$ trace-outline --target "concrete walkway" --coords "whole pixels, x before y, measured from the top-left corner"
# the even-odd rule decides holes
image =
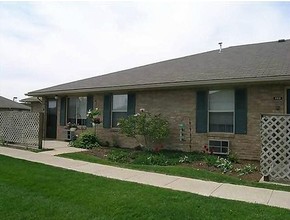
[[[208,181],[204,181],[200,180],[155,173],[121,168],[86,162],[53,156],[60,153],[67,153],[81,150],[79,149],[67,147],[67,143],[61,142],[47,142],[45,148],[54,147],[54,152],[48,151],[37,153],[5,147],[0,147],[0,154],[15,158],[31,161],[44,164],[76,171],[119,180],[143,184],[193,193],[205,196],[217,197],[226,199],[242,201],[261,204],[283,208],[290,209],[290,192],[281,191],[259,188]]]
[[[42,154],[55,155],[67,153],[72,153],[77,152],[86,151],[86,149],[76,148],[69,147],[69,142],[60,141],[46,140],[44,142],[43,140],[42,147],[45,149],[51,149],[53,150],[39,152]]]

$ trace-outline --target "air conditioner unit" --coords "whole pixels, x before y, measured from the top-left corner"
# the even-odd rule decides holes
[[[224,155],[228,155],[229,153],[229,141],[227,140],[215,140],[211,139],[213,140],[208,140],[208,143],[209,151],[213,153],[214,154]]]

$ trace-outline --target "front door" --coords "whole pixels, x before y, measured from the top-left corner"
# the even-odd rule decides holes
[[[286,104],[286,114],[290,114],[290,89],[287,89],[286,95],[287,97],[286,101],[287,99]]]
[[[47,123],[46,132],[46,138],[49,138],[56,139],[56,135],[57,121],[57,104],[56,100],[52,99],[48,99],[47,106],[47,120],[46,125]]]

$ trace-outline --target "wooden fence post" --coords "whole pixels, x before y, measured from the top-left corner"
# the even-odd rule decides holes
[[[38,139],[38,149],[42,149],[43,131],[43,126],[44,122],[43,124],[44,113],[39,113],[39,124]]]

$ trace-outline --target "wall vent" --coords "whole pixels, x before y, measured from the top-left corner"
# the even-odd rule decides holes
[[[209,140],[208,141],[209,151],[212,152],[214,153],[212,154],[224,155],[228,155],[229,153],[229,140],[217,140],[211,139]]]

